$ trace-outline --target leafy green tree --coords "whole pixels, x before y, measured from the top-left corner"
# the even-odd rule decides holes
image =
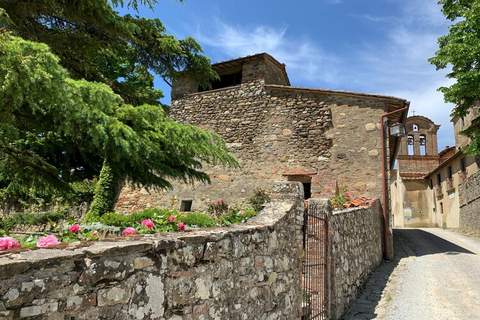
[[[70,71],[71,78],[102,82],[108,85],[128,103],[135,105],[146,103],[155,105],[163,95],[161,91],[153,87],[154,73],[170,84],[179,72],[187,72],[199,82],[205,84],[217,76],[211,68],[209,59],[202,55],[200,45],[191,38],[180,40],[168,34],[160,20],[137,17],[129,15],[121,16],[115,11],[114,6],[128,5],[136,9],[141,3],[152,7],[156,0],[131,1],[113,0],[0,0],[0,8],[4,9],[12,22],[8,28],[23,38],[48,44],[53,52],[60,58],[60,64]]]
[[[453,112],[453,116],[464,117],[475,104],[480,101],[480,0],[440,0],[439,3],[446,18],[452,22],[448,34],[441,37],[438,39],[439,49],[434,57],[429,60],[439,69],[452,68],[448,75],[449,78],[455,79],[455,83],[448,87],[443,87],[439,89],[444,95],[446,101],[456,105]],[[480,119],[476,118],[473,122],[471,127],[464,132],[473,139],[469,150],[475,153],[480,153]]]
[[[125,179],[135,185],[150,188],[170,188],[170,179],[178,179],[186,182],[199,181],[209,181],[208,175],[202,171],[202,163],[236,165],[236,161],[229,153],[223,141],[216,135],[192,126],[180,124],[169,118],[164,110],[156,105],[143,104],[136,106],[128,104],[107,85],[83,80],[74,80],[60,64],[59,58],[51,52],[47,45],[25,40],[4,32],[0,35],[0,153],[5,172],[12,172],[16,185],[33,186],[37,188],[65,189],[72,188],[69,182],[74,181],[59,163],[57,158],[68,152],[66,146],[73,144],[80,154],[89,155],[95,153],[101,161],[100,175],[90,213],[100,215],[113,209],[120,185]],[[60,146],[66,147],[58,156],[55,151]]]
[[[22,114],[28,127],[24,130],[35,132],[23,138],[22,149],[4,150],[4,156],[0,158],[0,187],[16,196],[22,192],[25,196],[39,189],[44,193],[60,192],[70,194],[72,183],[101,175],[94,192],[96,196],[92,204],[92,211],[99,213],[111,210],[120,186],[125,180],[149,187],[169,187],[166,177],[184,179],[191,178],[203,180],[209,179],[199,170],[201,161],[211,162],[215,160],[233,163],[219,138],[187,126],[180,126],[166,117],[159,99],[164,95],[153,84],[154,75],[158,75],[171,85],[178,73],[187,73],[204,86],[217,76],[211,68],[209,59],[202,55],[200,46],[191,38],[179,40],[166,32],[165,28],[158,19],[147,19],[131,15],[121,16],[115,10],[116,6],[129,6],[135,9],[140,5],[154,6],[155,0],[0,0],[0,29],[6,29],[22,38],[47,44],[57,57],[55,67],[49,66],[39,73],[56,71],[59,63],[68,70],[68,84],[77,86],[77,92],[87,92],[84,103],[90,107],[103,103],[116,111],[110,110],[106,119],[94,118],[100,115],[93,109],[84,109],[83,123],[78,121],[68,134],[49,125],[59,121],[56,113],[42,111],[42,122],[38,113]],[[67,97],[59,90],[53,95],[46,97],[48,90],[38,91],[36,98],[43,102],[55,103]],[[103,128],[86,132],[78,127],[94,125],[95,121],[101,121]],[[90,81],[87,91],[82,85],[87,82],[72,83],[73,79]],[[118,96],[114,95],[98,83],[104,83]],[[78,106],[72,111],[75,116],[82,109]],[[150,125],[159,131],[154,135]],[[19,158],[19,150],[25,154]],[[135,130],[126,128],[135,125]]]

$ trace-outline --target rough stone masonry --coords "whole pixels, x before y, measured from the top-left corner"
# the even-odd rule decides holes
[[[177,234],[158,235],[137,240],[107,241],[95,243],[88,247],[69,250],[45,249],[0,256],[0,319],[54,319],[84,320],[91,319],[158,319],[171,320],[194,319],[300,319],[302,294],[301,283],[302,222],[303,216],[302,185],[295,183],[282,183],[274,186],[274,200],[256,217],[244,224],[231,227]]]
[[[338,211],[333,211],[327,200],[311,199],[309,203],[309,213],[323,217],[328,220],[328,267],[328,283],[327,287],[329,300],[328,308],[330,319],[341,319],[361,290],[368,277],[382,262],[382,215],[379,200],[367,208],[355,208]]]
[[[460,223],[460,229],[465,232],[480,235],[480,171],[465,180],[463,184],[461,184],[459,188],[460,208],[460,213],[459,217]]]
[[[149,207],[173,206],[178,209],[182,201],[192,201],[192,210],[203,210],[211,200],[222,198],[230,204],[242,204],[259,187],[266,187],[274,181],[299,181],[305,184],[305,189],[311,188],[312,197],[329,197],[334,193],[336,182],[358,196],[362,195],[381,199],[383,175],[382,170],[382,161],[386,162],[386,172],[390,167],[389,159],[397,150],[397,140],[386,131],[386,157],[382,159],[382,142],[381,117],[384,113],[400,109],[408,104],[405,100],[391,97],[357,93],[291,87],[284,66],[266,53],[213,65],[222,79],[232,79],[232,73],[237,72],[238,83],[231,82],[215,90],[199,91],[199,87],[191,79],[183,78],[176,81],[173,88],[171,116],[181,122],[212,130],[222,136],[242,166],[233,170],[220,167],[206,168],[212,180],[211,184],[186,185],[177,183],[170,192],[148,192],[143,189],[132,189],[127,187],[121,192],[116,210],[129,212]],[[391,116],[390,122],[401,122],[405,111]]]

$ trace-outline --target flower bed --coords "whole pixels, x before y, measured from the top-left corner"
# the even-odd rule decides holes
[[[128,215],[113,212],[100,216],[87,216],[82,223],[68,218],[62,221],[58,219],[52,221],[44,217],[28,218],[26,214],[22,214],[21,218],[15,217],[4,218],[0,222],[0,227],[6,228],[2,231],[4,236],[0,238],[0,253],[39,248],[60,248],[68,246],[82,246],[89,242],[107,239],[139,237],[143,235],[165,232],[186,232],[193,229],[223,226],[244,222],[258,213],[253,209],[242,210],[225,207],[223,211],[208,212],[193,212],[187,213],[164,209],[149,209]],[[46,223],[50,225],[51,232],[19,232],[15,230],[15,221],[19,221],[24,225],[30,225],[35,226],[39,223]],[[59,217],[53,214],[50,216]]]

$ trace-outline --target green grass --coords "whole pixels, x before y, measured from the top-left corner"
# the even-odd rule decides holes
[[[16,213],[0,219],[0,229],[7,233],[11,230],[18,225],[27,225],[31,226],[38,225],[42,225],[50,223],[56,223],[66,218],[66,212],[57,212],[33,213]]]
[[[184,213],[180,214],[177,216],[177,220],[184,223],[188,225],[193,225],[199,227],[213,227],[217,225],[219,225],[218,224],[215,218],[205,213],[197,212],[193,212],[189,213]]]

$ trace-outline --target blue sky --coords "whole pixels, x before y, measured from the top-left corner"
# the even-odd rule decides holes
[[[436,0],[262,0],[203,0],[187,0],[180,2],[173,0],[160,0],[154,9],[140,8],[138,15],[161,19],[170,33],[178,37],[192,36],[200,42],[207,56],[216,62],[261,52],[268,52],[286,65],[293,86],[323,88],[392,95],[410,100],[412,109],[417,114],[425,115],[441,126],[439,133],[439,148],[454,144],[453,131],[449,116],[452,106],[444,103],[442,95],[437,91],[438,87],[452,83],[445,77],[446,71],[438,71],[426,61],[435,53],[437,47],[436,38],[448,31],[448,22],[444,19]],[[164,90],[167,97],[170,93],[168,87],[159,79],[156,84]]]

